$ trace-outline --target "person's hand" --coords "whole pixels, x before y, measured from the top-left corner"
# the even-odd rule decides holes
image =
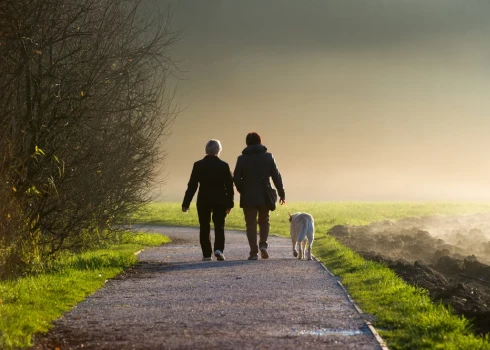
[[[282,206],[283,205],[286,203],[285,196],[284,198],[280,198],[279,202]]]
[[[227,208],[229,209],[226,209],[226,213],[227,215],[231,212],[231,208]]]
[[[182,212],[187,213],[189,209],[190,208],[182,206]]]

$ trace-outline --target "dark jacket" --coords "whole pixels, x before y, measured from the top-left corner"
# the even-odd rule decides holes
[[[203,159],[194,163],[191,175],[182,205],[184,207],[189,207],[193,197],[199,185],[199,190],[197,198],[197,205],[208,205],[214,207],[221,207],[229,209],[234,207],[234,197],[233,182],[230,169],[228,164],[220,159],[216,156],[206,155]]]
[[[233,179],[238,192],[240,193],[240,206],[241,208],[265,205],[265,199],[261,177],[263,177],[269,182],[269,178],[272,178],[274,185],[278,192],[279,198],[285,198],[285,192],[283,186],[281,175],[276,165],[273,155],[267,151],[266,147],[260,144],[247,146],[238,158],[233,175]]]

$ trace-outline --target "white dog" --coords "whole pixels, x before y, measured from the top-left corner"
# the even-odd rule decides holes
[[[293,215],[289,214],[290,228],[290,233],[292,241],[293,251],[293,256],[299,259],[303,259],[304,257],[309,260],[311,260],[311,249],[314,239],[314,219],[310,214],[298,212]],[[299,256],[296,248],[297,242],[299,245]],[[308,242],[308,249],[305,256],[305,249]]]

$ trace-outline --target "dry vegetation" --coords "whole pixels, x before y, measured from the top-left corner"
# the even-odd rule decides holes
[[[167,16],[155,12],[151,20],[142,20],[143,1],[93,0],[4,0],[0,5],[0,143],[0,276],[13,276],[26,271],[39,270],[62,250],[80,250],[114,236],[114,223],[148,200],[147,193],[157,166],[163,162],[159,146],[170,127],[174,117],[171,107],[171,95],[167,91],[167,77],[174,68],[167,50],[179,36],[169,30]]]

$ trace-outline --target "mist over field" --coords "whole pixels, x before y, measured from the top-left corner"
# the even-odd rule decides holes
[[[489,310],[490,294],[490,234],[490,215],[488,212],[467,215],[408,217],[396,221],[384,220],[364,226],[336,225],[327,232],[366,259],[382,263],[394,271],[397,275],[408,283],[425,289],[434,301],[451,307],[454,312],[470,320],[476,334],[488,334],[490,330],[490,314]]]
[[[339,226],[332,229],[333,234],[340,234],[341,239],[348,231],[349,235],[349,244],[354,244],[357,250],[375,253],[391,259],[402,259],[412,262],[417,261],[430,264],[436,264],[441,257],[448,256],[460,259],[475,259],[486,264],[490,264],[490,213],[479,213],[467,215],[412,217],[404,218],[395,222],[388,220],[382,221],[365,226]]]
[[[173,29],[185,29],[185,35],[173,48],[172,55],[181,71],[174,80],[181,111],[173,127],[173,133],[164,146],[169,155],[161,177],[167,184],[157,188],[158,199],[181,201],[189,178],[193,162],[203,157],[205,142],[213,137],[221,140],[223,147],[221,158],[229,163],[232,170],[245,144],[245,135],[251,131],[257,131],[275,157],[283,177],[288,201],[373,200],[437,200],[488,201],[490,197],[490,158],[488,133],[490,129],[489,68],[490,48],[488,44],[490,3],[479,1],[395,1],[310,0],[226,1],[177,0],[158,2],[160,7],[170,4]]]

